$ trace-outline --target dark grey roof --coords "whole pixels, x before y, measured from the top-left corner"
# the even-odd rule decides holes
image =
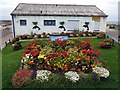
[[[40,15],[44,16],[43,15],[60,16],[98,16],[107,17],[107,15],[102,11],[94,5],[75,5],[59,4],[31,4],[25,3],[22,3],[18,4],[18,5],[11,14],[12,15],[28,15],[32,16]]]

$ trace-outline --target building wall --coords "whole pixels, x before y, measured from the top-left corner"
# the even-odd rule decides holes
[[[85,22],[89,22],[89,28],[91,32],[94,31],[95,23],[96,22],[92,20],[92,17],[81,17],[65,16],[14,16],[15,31],[15,35],[30,34],[32,33],[30,32],[39,33],[37,34],[45,32],[47,33],[58,32],[63,32],[63,30],[57,27],[61,26],[60,25],[59,21],[60,22],[63,21],[65,22],[64,27],[65,25],[66,30],[69,30],[71,26],[70,27],[69,20],[79,20],[78,23],[78,27],[73,29],[79,29],[81,31],[84,29],[83,26]],[[106,17],[104,18],[105,17],[101,17],[101,19],[99,23],[100,23],[99,30],[105,32],[106,28]],[[56,26],[44,26],[44,20],[56,20]],[[34,30],[32,29],[34,25],[33,24],[32,22],[38,22],[38,26],[42,29],[38,30]],[[25,26],[20,26],[20,20],[27,20],[27,25]],[[74,27],[73,24],[72,26]]]

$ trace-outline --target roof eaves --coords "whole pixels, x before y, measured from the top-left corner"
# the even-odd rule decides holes
[[[60,14],[13,14],[11,15],[22,16],[76,16],[89,17],[108,17],[108,15],[74,15],[76,14],[72,15]]]

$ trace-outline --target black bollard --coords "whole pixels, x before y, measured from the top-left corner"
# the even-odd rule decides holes
[[[106,37],[109,38],[109,36]]]
[[[6,47],[7,46],[7,42],[5,42]]]
[[[115,46],[114,43],[115,42],[113,38],[112,40],[112,46]]]
[[[9,43],[11,43],[11,40],[9,38]]]

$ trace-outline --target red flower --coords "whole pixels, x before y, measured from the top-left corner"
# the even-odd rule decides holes
[[[65,57],[66,55],[67,57],[68,50],[66,51],[61,53],[61,56]]]
[[[100,54],[100,50],[96,50],[95,52],[97,55]]]
[[[25,50],[24,53],[29,54],[31,51],[32,50]]]
[[[46,58],[46,61],[50,60],[48,59],[50,58]]]
[[[29,65],[33,65],[34,63],[35,62],[31,61],[30,60]]]
[[[77,69],[78,73],[81,69],[79,68]]]
[[[33,53],[32,56],[36,57],[38,54],[39,53]]]
[[[94,53],[94,51],[92,50],[83,50],[83,53],[85,53],[89,55],[93,55]]]
[[[86,41],[89,45],[91,42],[90,40],[86,40]]]
[[[34,52],[35,54],[35,50],[31,50],[32,55]]]
[[[85,48],[87,43],[82,41],[80,43],[79,41],[79,46],[83,48]]]
[[[63,42],[62,47],[65,47],[66,45],[66,43],[64,43]]]
[[[62,42],[61,38],[59,38],[54,41],[57,43],[58,43]]]
[[[54,52],[56,53],[53,53],[53,56],[56,57],[58,56],[58,53]]]
[[[93,50],[89,50],[89,54],[92,54],[93,56],[94,51]]]
[[[89,48],[94,51],[94,47],[93,45]]]
[[[106,43],[105,42],[101,42],[100,41],[99,46],[102,47],[106,46]]]

